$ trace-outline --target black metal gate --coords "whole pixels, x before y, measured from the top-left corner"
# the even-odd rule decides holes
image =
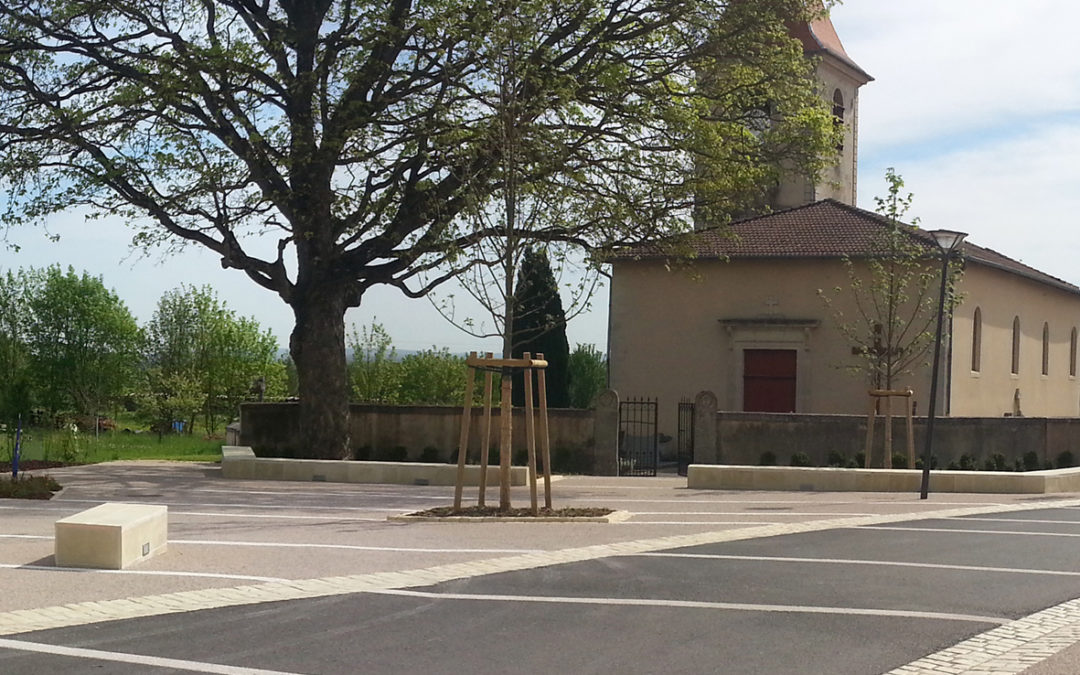
[[[657,433],[658,405],[656,399],[629,399],[620,403],[618,470],[619,476],[656,476],[659,462],[659,449]]]
[[[694,414],[694,402],[688,399],[682,399],[678,405],[677,464],[678,475],[687,476],[689,466],[693,460],[694,438],[693,422]]]

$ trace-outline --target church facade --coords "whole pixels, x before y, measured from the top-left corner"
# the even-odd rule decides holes
[[[871,78],[848,58],[827,17],[795,31],[807,52],[818,56],[822,91],[846,126],[839,162],[815,182],[795,175],[778,187],[772,214],[737,221],[722,231],[699,231],[693,236],[694,261],[687,271],[644,248],[625,252],[612,261],[608,348],[611,386],[622,397],[654,397],[660,401],[660,432],[674,436],[676,402],[705,390],[715,393],[721,410],[774,412],[867,414],[869,378],[851,372],[859,359],[838,326],[836,313],[857,313],[852,293],[830,293],[851,285],[845,259],[861,270],[874,241],[890,223],[879,215],[855,207],[857,162],[857,90]],[[1080,288],[968,240],[962,246],[964,272],[957,289],[961,299],[946,327],[938,401],[940,414],[958,416],[1080,416],[1077,331],[1080,327]],[[896,384],[913,388],[917,411],[924,413],[929,399],[930,367],[919,363]],[[929,234],[909,227],[913,237],[922,237],[932,253]],[[822,299],[819,288],[834,296],[831,308]],[[946,228],[964,230],[964,223],[947,223]]]

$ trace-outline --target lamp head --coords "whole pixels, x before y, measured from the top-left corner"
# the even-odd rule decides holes
[[[938,246],[946,255],[950,254],[958,248],[967,235],[967,233],[942,229],[929,232]]]

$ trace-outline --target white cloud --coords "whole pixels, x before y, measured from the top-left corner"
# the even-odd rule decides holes
[[[905,189],[915,195],[910,215],[919,216],[922,226],[928,229],[956,229],[968,232],[974,243],[991,248],[1043,271],[1075,284],[1080,284],[1080,226],[1080,192],[1076,188],[1077,177],[1076,158],[1080,156],[1080,123],[1048,125],[1021,136],[971,149],[927,157],[896,167],[906,181]],[[884,194],[886,187],[882,178],[884,166],[863,166],[863,179],[860,183],[860,206],[872,208],[873,196]]]
[[[1075,28],[1080,22],[1080,4],[1067,0],[947,0],[908,0],[904,2],[850,1],[832,10],[833,21],[849,55],[877,79],[862,89],[860,104],[861,141],[864,152],[872,153],[901,144],[947,138],[952,134],[982,131],[997,133],[1050,116],[1080,110],[1080,60],[1075,57]]]

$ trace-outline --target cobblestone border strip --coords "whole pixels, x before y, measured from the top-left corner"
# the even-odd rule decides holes
[[[887,675],[1016,675],[1080,641],[1080,599],[1077,598],[990,630],[955,645],[891,671]]]
[[[0,636],[102,622],[289,600],[308,599],[378,590],[413,588],[489,574],[525,570],[560,564],[709,544],[879,524],[962,516],[1080,506],[1080,498],[1011,505],[992,505],[916,513],[901,513],[810,521],[664,537],[509,556],[412,570],[265,583],[226,588],[186,591],[116,600],[75,603],[59,606],[0,613]],[[939,670],[933,673],[959,672]]]

